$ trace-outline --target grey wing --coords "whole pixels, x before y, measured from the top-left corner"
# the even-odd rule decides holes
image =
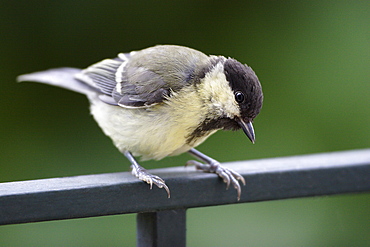
[[[117,70],[116,77],[117,84],[112,97],[117,101],[120,106],[127,107],[149,107],[163,101],[170,93],[170,86],[161,75],[152,70],[146,66],[133,66],[129,61]],[[133,56],[137,52],[132,52],[129,54],[121,54],[118,56],[122,58],[124,57]]]
[[[127,65],[131,57],[135,52],[124,54],[119,54],[118,58],[110,59],[106,59],[91,66],[77,74],[76,78],[84,82],[93,87],[98,88],[102,93],[99,98],[106,103],[128,108],[149,107],[164,100],[165,96],[169,95],[170,89],[166,88],[166,84],[163,80],[161,76],[143,67],[128,67]]]

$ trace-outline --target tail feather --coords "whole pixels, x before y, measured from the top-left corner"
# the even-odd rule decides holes
[[[43,83],[71,90],[83,94],[88,95],[99,90],[94,88],[75,78],[76,74],[80,73],[82,69],[72,68],[55,68],[57,69],[52,69],[44,71],[36,72],[28,74],[21,75],[17,77],[17,82],[31,81],[36,82]]]

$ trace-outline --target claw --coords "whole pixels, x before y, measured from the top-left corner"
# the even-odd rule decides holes
[[[144,168],[140,166],[137,166],[131,165],[132,170],[132,174],[134,175],[141,180],[149,184],[150,185],[150,189],[152,189],[154,183],[158,188],[164,188],[166,191],[168,195],[168,198],[170,198],[170,191],[164,180],[158,176],[154,175],[150,173]]]
[[[192,160],[188,161],[186,165],[195,165],[196,169],[211,173],[216,173],[219,177],[223,179],[224,183],[226,183],[226,189],[228,189],[231,183],[233,186],[237,191],[237,199],[239,202],[241,195],[241,187],[238,181],[240,181],[244,185],[246,184],[245,179],[238,173],[229,168],[222,166],[219,162],[215,161],[214,161],[209,164],[205,164],[197,161]]]

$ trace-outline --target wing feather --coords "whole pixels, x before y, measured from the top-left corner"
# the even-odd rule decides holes
[[[166,46],[156,46],[135,52],[119,54],[117,58],[111,59],[106,59],[91,66],[81,72],[76,77],[93,87],[97,88],[105,95],[99,99],[109,104],[116,104],[122,107],[135,108],[149,107],[162,102],[170,95],[172,91],[176,92],[185,86],[195,83],[204,75],[204,70],[209,64],[209,57],[198,51],[185,47],[164,45]]]

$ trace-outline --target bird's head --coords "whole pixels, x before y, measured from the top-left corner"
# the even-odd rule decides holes
[[[254,129],[252,124],[253,120],[259,113],[262,107],[263,99],[262,87],[256,75],[252,69],[248,66],[241,63],[234,59],[229,58],[225,61],[224,66],[224,73],[234,95],[234,99],[238,106],[239,110],[239,114],[234,116],[234,119],[243,130],[252,143],[254,143],[255,139]]]
[[[203,98],[205,104],[209,110],[209,112],[201,126],[197,130],[198,134],[204,132],[215,129],[237,130],[241,128],[253,144],[255,140],[254,128],[252,124],[253,120],[259,113],[262,107],[263,99],[262,87],[254,71],[248,66],[241,63],[234,59],[222,57],[222,56],[217,57],[213,56],[211,60],[212,65],[208,68],[199,84],[199,91]]]

